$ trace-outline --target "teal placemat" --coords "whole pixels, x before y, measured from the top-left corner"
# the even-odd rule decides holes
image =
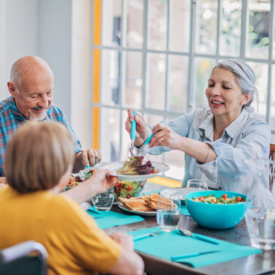
[[[181,208],[181,214],[185,215],[190,216],[190,214],[188,210],[186,205],[182,205]],[[149,196],[151,193],[159,193],[163,190],[165,189],[165,188],[163,189],[156,190],[154,191],[150,191],[140,194],[140,197],[144,195],[144,194]]]
[[[100,228],[103,229],[111,227],[123,225],[138,222],[143,221],[145,220],[141,217],[136,215],[127,215],[111,211],[103,212],[99,212],[98,214],[91,212],[87,211],[88,214],[95,218],[95,220]],[[94,210],[93,206],[89,209]]]
[[[196,268],[219,263],[244,257],[254,254],[260,253],[263,251],[251,247],[238,245],[220,240],[218,245],[216,245],[190,237],[186,237],[179,234],[177,230],[169,233],[163,231],[159,236],[149,237],[135,241],[135,250],[142,252],[165,259],[171,260],[171,257],[184,254],[198,253],[210,251],[218,251],[220,252],[197,256],[195,257],[183,259],[179,262],[191,265]],[[128,233],[134,236],[139,236],[147,233],[151,233],[161,230],[157,227],[152,228],[148,228],[130,232]],[[217,240],[209,237],[209,239]]]

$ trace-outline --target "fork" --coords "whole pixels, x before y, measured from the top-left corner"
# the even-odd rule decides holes
[[[137,236],[132,239],[135,241],[140,240],[148,237],[152,237],[157,236],[162,233],[160,230],[159,232],[149,233]]]

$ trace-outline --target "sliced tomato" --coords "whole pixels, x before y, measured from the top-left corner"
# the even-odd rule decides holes
[[[131,199],[129,198],[131,197],[129,193],[126,197],[127,199]]]
[[[199,197],[200,202],[201,201],[205,201],[205,198],[201,196],[202,197]]]
[[[117,188],[115,189],[115,193],[120,193],[121,190]]]
[[[241,202],[242,200],[242,199],[239,195],[236,199],[236,201]]]
[[[226,200],[228,198],[227,194],[224,194],[222,197]]]
[[[127,188],[126,189],[128,192],[132,190],[132,186],[131,185]]]

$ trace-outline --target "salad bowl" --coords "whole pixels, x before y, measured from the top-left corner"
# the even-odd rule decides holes
[[[225,193],[228,198],[236,198],[240,197],[246,199],[246,195],[240,193],[225,191],[215,191],[202,191],[190,193],[185,196],[188,211],[194,220],[200,225],[207,228],[216,229],[226,229],[231,228],[237,225],[244,217],[246,209],[246,204],[245,202],[225,204],[216,204],[199,202],[193,200],[198,198],[213,195],[217,198],[222,197]]]

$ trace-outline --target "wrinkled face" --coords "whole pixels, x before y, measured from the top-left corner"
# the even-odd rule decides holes
[[[243,105],[247,103],[251,98],[252,94],[242,94],[241,88],[239,86],[236,78],[232,72],[226,69],[222,68],[216,68],[212,73],[208,82],[208,87],[206,90],[206,95],[208,99],[208,103],[212,113],[217,116],[228,116],[234,119],[240,114]]]
[[[11,94],[15,99],[17,107],[21,113],[26,119],[31,120],[43,120],[46,114],[47,110],[51,104],[53,97],[53,76],[51,72],[45,69],[41,69],[36,72],[31,74],[30,73],[22,75],[20,83],[16,83],[8,82],[8,87]]]

